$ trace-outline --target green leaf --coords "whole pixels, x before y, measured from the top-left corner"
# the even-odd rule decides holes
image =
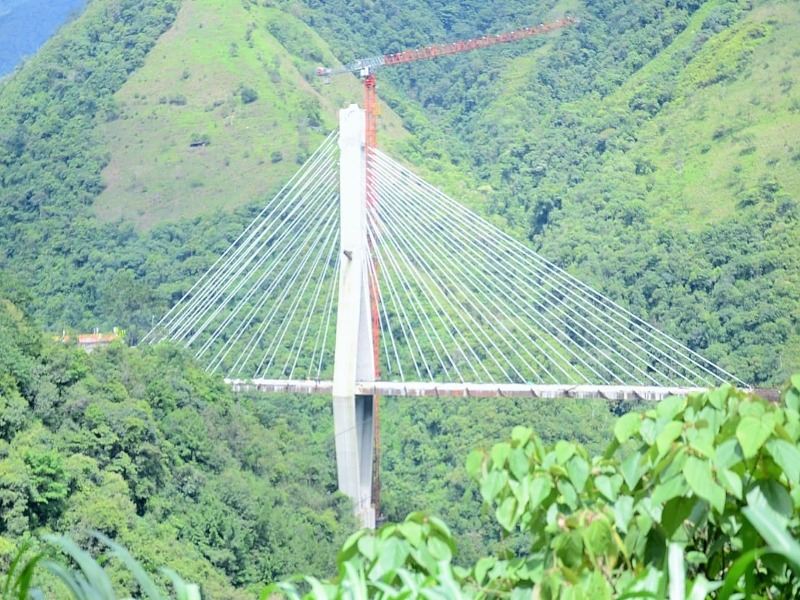
[[[435,516],[422,513],[422,522],[427,524],[431,527],[432,531],[438,532],[445,539],[451,539],[452,537],[451,531],[445,522],[439,518]]]
[[[555,539],[555,548],[558,558],[563,562],[566,567],[571,568],[577,567],[582,562],[583,556],[583,542],[579,533],[573,531],[564,533]]]
[[[557,488],[561,496],[561,501],[569,506],[571,510],[576,510],[578,506],[578,495],[575,489],[571,483],[565,480],[559,480],[557,483]]]
[[[482,585],[488,572],[497,563],[497,559],[493,557],[485,557],[478,560],[474,568],[474,577],[478,585]]]
[[[634,490],[641,477],[643,470],[640,465],[640,461],[642,457],[641,453],[637,452],[631,452],[620,465],[620,471],[627,485],[629,490]]]
[[[768,506],[778,514],[788,519],[792,517],[794,504],[788,491],[780,482],[773,479],[767,480],[759,480],[755,489],[760,491]]]
[[[684,464],[683,473],[689,486],[697,496],[708,501],[715,510],[719,513],[724,512],[725,498],[725,492],[721,486],[714,481],[710,462],[693,456],[689,456]]]
[[[516,447],[508,457],[509,469],[514,477],[520,482],[528,476],[530,463],[522,447]]]
[[[496,517],[500,525],[507,531],[513,530],[516,521],[515,517],[517,506],[517,501],[512,495],[503,500],[496,510]]]
[[[366,581],[365,583],[363,572],[359,570],[351,563],[344,563],[344,568],[345,572],[344,576],[345,584],[349,590],[348,598],[354,600],[367,600]]]
[[[595,557],[610,555],[614,553],[616,549],[613,538],[611,526],[608,520],[605,517],[601,516],[592,521],[586,530],[585,538],[584,538],[586,546]]]
[[[663,419],[672,419],[683,410],[686,403],[686,398],[683,396],[670,396],[659,402],[656,408],[656,412],[659,417]]]
[[[711,405],[718,409],[722,409],[723,408],[731,390],[730,386],[723,385],[717,388],[715,388],[709,391],[704,395],[708,400]]]
[[[767,450],[770,454],[775,462],[784,472],[790,482],[794,485],[800,484],[800,450],[794,445],[782,439],[772,438],[767,441],[765,445]]]
[[[378,553],[377,559],[368,573],[370,579],[374,580],[378,580],[382,578],[388,573],[396,571],[399,567],[403,565],[409,553],[406,543],[397,538],[390,538],[383,544]]]
[[[761,417],[766,413],[766,402],[760,399],[754,399],[756,398],[740,402],[738,409],[739,413],[742,417],[747,416]]]
[[[717,469],[717,479],[727,492],[736,498],[740,500],[743,498],[743,486],[741,477],[736,473],[728,469]]]
[[[800,388],[794,385],[785,391],[783,398],[787,408],[796,411],[800,411]],[[793,377],[797,377],[796,375]]]
[[[669,421],[664,427],[662,431],[656,438],[656,444],[658,449],[659,455],[665,454],[670,448],[672,444],[681,434],[683,430],[683,423],[678,421]]]
[[[418,547],[420,545],[422,538],[422,527],[417,523],[409,521],[405,521],[398,526],[399,531],[414,547]]]
[[[655,421],[649,418],[645,418],[642,422],[639,429],[639,434],[645,443],[652,446],[655,442],[655,438],[657,434]]]
[[[663,564],[666,558],[666,539],[661,528],[657,527],[652,527],[647,534],[644,552],[644,560],[652,564]]]
[[[555,445],[554,449],[556,456],[557,463],[560,465],[565,465],[570,458],[575,454],[575,444],[563,440],[559,440]]]
[[[718,445],[715,452],[714,463],[717,469],[728,469],[745,459],[741,447],[736,439],[730,438]]]
[[[567,470],[570,480],[578,493],[582,493],[589,475],[589,466],[586,460],[580,456],[574,456],[567,464]]]
[[[479,450],[474,450],[468,455],[466,463],[466,469],[468,474],[475,479],[476,479],[480,476],[484,458],[484,452]]]
[[[654,505],[662,504],[672,499],[685,494],[687,490],[687,483],[685,477],[679,473],[666,481],[658,483],[653,489],[651,498]]]
[[[661,521],[668,538],[672,538],[675,533],[682,525],[691,513],[696,503],[698,502],[696,498],[682,497],[675,497],[666,503],[662,512],[662,517]]]
[[[630,496],[620,496],[614,505],[615,520],[615,524],[618,529],[624,533],[628,534],[629,527],[628,527],[633,517],[633,498]]]
[[[751,415],[743,416],[736,430],[736,437],[742,449],[745,458],[748,459],[756,456],[761,448],[774,430],[775,425],[774,414],[767,413],[759,417]]]
[[[533,434],[533,429],[526,427],[519,426],[515,426],[512,430],[511,436],[513,441],[519,443],[517,444],[523,445],[530,439]]]
[[[726,498],[725,490],[720,485],[713,481],[708,487],[706,496],[712,507],[720,514],[724,513]]]
[[[449,545],[438,537],[432,537],[428,539],[428,548],[432,556],[438,561],[450,561],[452,558],[452,552]]]
[[[377,552],[377,544],[375,538],[369,535],[359,538],[357,545],[359,552],[370,561],[375,560]]]
[[[357,553],[358,548],[357,543],[360,538],[367,534],[366,530],[360,530],[350,535],[343,545],[337,556],[337,562],[342,563],[349,559]]]
[[[491,451],[491,459],[495,467],[502,468],[511,451],[511,445],[507,442],[502,442],[494,445]]]
[[[494,502],[497,496],[507,483],[507,472],[500,470],[493,470],[481,481],[481,494],[485,501],[490,502]]]
[[[642,422],[642,416],[637,413],[628,413],[617,420],[614,427],[614,433],[617,440],[620,444],[624,444],[631,436],[638,432]]]
[[[714,459],[716,454],[714,446],[714,434],[709,428],[704,427],[693,430],[693,433],[688,446],[707,458]]]
[[[785,528],[776,519],[770,518],[769,510],[757,510],[749,506],[742,509],[745,516],[753,525],[772,550],[780,553],[793,563],[796,568],[800,568],[800,544],[789,535]]]
[[[550,494],[553,488],[553,484],[550,478],[543,475],[541,475],[534,478],[530,483],[529,504],[532,510],[538,509],[542,503]]]
[[[605,475],[600,475],[594,478],[594,484],[597,490],[608,500],[612,502],[615,502],[617,498],[617,492],[613,489],[611,479]]]
[[[522,482],[518,482],[515,480],[510,480],[508,485],[511,491],[518,503],[518,505],[522,507],[527,506],[529,498],[529,479],[525,478]]]

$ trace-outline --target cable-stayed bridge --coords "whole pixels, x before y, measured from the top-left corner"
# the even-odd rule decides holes
[[[339,487],[353,498],[365,525],[374,525],[372,468],[379,396],[485,396],[659,399],[727,382],[743,385],[737,378],[568,274],[412,173],[366,141],[364,111],[354,105],[340,112],[340,131],[333,132],[224,253],[144,339],[151,343],[169,339],[190,348],[210,371],[222,373],[235,390],[333,394]]]

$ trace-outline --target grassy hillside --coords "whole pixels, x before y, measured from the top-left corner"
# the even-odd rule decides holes
[[[276,192],[336,125],[338,107],[361,100],[360,85],[353,76],[341,76],[325,87],[315,74],[316,67],[335,63],[327,44],[310,28],[286,11],[256,2],[232,3],[221,0],[188,0],[182,3],[173,27],[161,37],[143,65],[116,94],[117,109],[112,119],[98,126],[112,158],[103,173],[106,188],[94,204],[101,219],[129,218],[145,228],[159,222],[194,216],[218,208],[234,208]],[[382,121],[382,135],[403,136],[396,119],[387,113]]]
[[[675,41],[665,55],[653,61],[608,100],[613,107],[657,105],[659,90],[652,84],[672,68],[680,56],[692,55],[685,67],[672,82],[667,105],[640,127],[629,153],[635,176],[645,182],[646,202],[654,208],[651,218],[658,222],[670,221],[677,227],[696,229],[732,216],[738,204],[747,204],[749,195],[765,180],[794,197],[800,189],[800,172],[794,166],[800,146],[800,65],[800,53],[800,11],[791,3],[769,3],[755,8],[737,23],[720,30],[695,52],[703,22],[713,18],[721,3],[710,2],[695,15],[691,24]]]

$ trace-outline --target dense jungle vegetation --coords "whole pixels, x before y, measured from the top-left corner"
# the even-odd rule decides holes
[[[52,341],[53,334],[119,326],[133,345],[233,240],[262,204],[335,124],[335,107],[361,98],[357,81],[347,78],[326,88],[314,75],[315,66],[529,25],[570,13],[582,23],[555,35],[380,72],[381,144],[420,173],[584,280],[748,382],[781,385],[800,364],[800,250],[795,233],[800,192],[800,8],[791,0],[600,0],[592,2],[349,1],[91,0],[85,12],[0,85],[0,549],[3,566],[25,542],[48,532],[66,532],[96,551],[89,529],[104,532],[129,548],[149,569],[163,564],[202,584],[204,598],[252,597],[267,582],[300,571],[322,578],[336,573],[335,553],[353,527],[347,502],[335,492],[329,399],[238,399],[175,348],[113,348],[95,355]],[[442,516],[453,529],[460,567],[470,569],[488,554],[526,547],[531,538],[507,518],[481,511],[481,501],[505,500],[482,489],[477,472],[468,473],[463,459],[471,449],[510,435],[513,425],[529,425],[547,446],[563,438],[584,445],[586,457],[602,452],[612,434],[613,418],[632,408],[598,403],[474,403],[456,407],[434,401],[394,402],[384,408],[384,513],[395,522],[417,508]],[[131,584],[129,573],[110,569],[116,583]],[[723,502],[744,502],[732,483]],[[720,515],[718,496],[703,499]],[[602,488],[585,488],[595,502]]]
[[[165,63],[179,40],[200,29],[215,31],[222,19],[215,0],[129,2],[96,0],[79,20],[69,25],[17,74],[0,84],[0,181],[2,185],[2,256],[4,270],[33,292],[33,310],[48,330],[124,327],[135,341],[221,251],[269,190],[274,190],[328,127],[334,127],[332,107],[359,94],[357,86],[328,89],[313,76],[316,64],[488,32],[504,30],[570,12],[580,16],[581,25],[552,36],[380,72],[380,92],[387,105],[382,141],[427,177],[506,226],[550,258],[743,379],[757,384],[782,382],[797,365],[798,255],[791,225],[796,217],[798,130],[796,4],[782,1],[604,2],[571,5],[504,2],[489,9],[481,3],[412,3],[398,11],[386,4],[242,2],[230,9],[243,18],[244,31],[188,39],[189,46],[210,45],[217,51],[197,56],[198,66]],[[197,70],[213,68],[229,74],[246,67],[255,100],[244,103],[236,76],[214,75],[225,82],[220,91]],[[144,233],[127,220],[98,220],[96,210],[103,215],[151,215]],[[153,180],[155,195],[114,175],[120,170]],[[257,123],[265,124],[248,144],[233,142],[243,153],[240,161],[229,143]],[[284,134],[286,115],[301,150],[290,156]],[[191,139],[209,136],[207,152],[188,155]],[[219,190],[201,174],[243,184]],[[170,30],[184,12],[196,20]],[[113,212],[113,203],[136,212]],[[407,133],[395,128],[397,112]]]
[[[234,397],[221,379],[207,374],[190,357],[169,346],[130,348],[120,341],[108,349],[88,354],[78,346],[46,337],[22,310],[30,298],[4,284],[0,306],[0,564],[5,569],[25,542],[41,548],[38,536],[59,531],[94,551],[102,549],[90,532],[99,532],[124,545],[147,568],[165,565],[201,585],[204,599],[252,597],[264,584],[302,571],[322,578],[334,574],[336,550],[356,527],[349,500],[337,492],[330,397]],[[545,440],[554,441],[565,435],[594,449],[602,447],[613,417],[606,403],[567,401],[559,404],[506,399],[493,404],[474,400],[458,406],[429,401],[387,401],[384,408],[384,515],[398,521],[417,507],[449,517],[462,549],[459,561],[466,565],[500,542],[500,530],[485,512],[463,466],[463,456],[472,448],[510,431],[517,422],[535,423]],[[123,564],[111,569],[112,580],[123,587],[133,581]]]
[[[118,343],[109,350],[88,355],[82,348],[47,338],[4,293],[0,306],[0,561],[6,568],[19,547],[46,532],[65,532],[84,547],[99,547],[89,532],[98,531],[126,546],[145,566],[165,565],[202,583],[204,598],[252,598],[260,584],[304,570],[324,575],[331,573],[337,548],[354,527],[349,500],[337,492],[329,398],[314,398],[288,411],[292,398],[279,398],[268,404],[235,399],[221,381],[206,374],[187,357],[169,347],[135,350]],[[112,571],[113,580],[125,584],[124,570]]]

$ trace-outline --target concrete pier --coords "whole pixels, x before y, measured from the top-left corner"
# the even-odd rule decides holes
[[[341,259],[333,382],[331,391],[333,399],[334,427],[339,489],[353,499],[356,513],[365,527],[375,528],[375,512],[372,500],[372,474],[374,434],[372,393],[357,393],[356,381],[374,381],[375,368],[367,273],[369,259],[367,241],[365,119],[364,111],[356,105],[340,110],[340,229]]]

